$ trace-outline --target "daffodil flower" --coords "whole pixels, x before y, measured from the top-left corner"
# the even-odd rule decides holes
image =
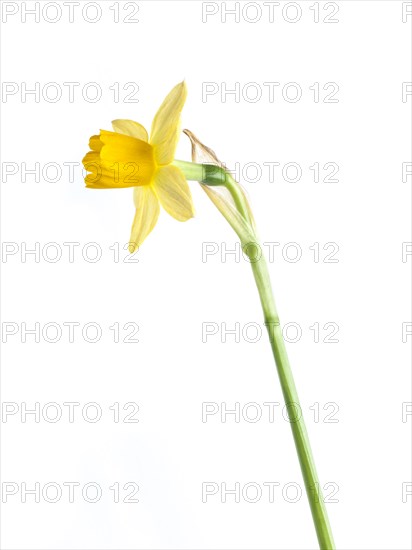
[[[114,131],[101,130],[99,135],[94,135],[89,139],[90,150],[83,159],[84,168],[90,173],[86,175],[85,181],[87,188],[100,189],[134,187],[133,195],[136,211],[132,226],[129,249],[132,253],[142,243],[156,225],[160,210],[159,203],[174,218],[179,221],[186,221],[194,216],[194,209],[190,190],[182,170],[173,163],[180,130],[180,117],[187,95],[186,83],[182,82],[173,88],[162,103],[153,120],[149,139],[146,129],[140,124],[131,120],[113,120],[112,125]]]

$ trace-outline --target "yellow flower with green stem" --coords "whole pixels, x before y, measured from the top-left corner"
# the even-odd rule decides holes
[[[174,156],[179,135],[180,116],[186,97],[186,85],[182,82],[170,92],[159,109],[152,123],[150,140],[144,126],[129,120],[117,120],[113,122],[114,132],[103,131],[90,139],[90,151],[82,161],[90,173],[86,177],[86,187],[99,189],[110,188],[133,187],[136,212],[133,223],[130,244],[131,251],[141,244],[153,228],[158,218],[159,202],[169,214],[179,221],[185,221],[193,216],[194,210],[187,180],[198,181],[213,203],[238,235],[245,254],[249,257],[257,288],[287,410],[319,544],[320,550],[331,550],[335,548],[332,534],[301,408],[283,337],[265,258],[261,251],[251,210],[246,196],[242,188],[233,178],[211,149],[205,146],[190,132],[185,130],[192,143],[192,162],[175,160]]]

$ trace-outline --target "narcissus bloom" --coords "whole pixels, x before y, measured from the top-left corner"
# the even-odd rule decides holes
[[[153,120],[150,139],[144,127],[132,120],[117,120],[113,122],[114,132],[101,130],[99,135],[91,136],[90,143],[91,149],[83,159],[84,166],[89,173],[85,179],[87,187],[99,189],[133,187],[136,212],[133,223],[129,249],[132,253],[141,244],[156,224],[161,204],[168,213],[181,222],[193,217],[193,205],[187,180],[198,181],[210,199],[239,237],[243,253],[249,258],[259,295],[286,406],[294,405],[289,410],[290,423],[319,543],[319,548],[333,550],[335,546],[303,416],[287,353],[265,258],[258,240],[254,218],[245,192],[212,150],[200,142],[192,132],[184,130],[192,145],[192,162],[174,159],[180,128],[180,115],[187,95],[185,83],[183,82],[171,90]],[[308,489],[317,487],[316,491]]]
[[[101,130],[99,135],[92,136],[89,143],[90,149],[82,161],[88,173],[85,179],[87,188],[100,189],[134,187],[134,200],[136,211],[132,227],[129,248],[132,253],[141,244],[155,226],[159,215],[159,202],[172,217],[179,221],[185,221],[194,216],[194,210],[190,190],[184,174],[173,162],[180,131],[180,117],[187,95],[186,84],[182,82],[173,88],[164,101],[155,116],[151,127],[150,140],[146,130],[142,125],[131,120],[116,120],[112,122],[114,132]]]

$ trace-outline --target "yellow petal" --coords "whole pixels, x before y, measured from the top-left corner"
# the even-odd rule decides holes
[[[126,135],[148,142],[148,135],[146,129],[140,124],[134,121],[125,119],[118,119],[111,122],[115,132]]]
[[[180,115],[186,99],[187,93],[187,88],[185,82],[182,82],[176,86],[172,90],[166,97],[154,118],[151,129],[150,142],[154,147],[154,153],[156,162],[161,165],[165,165],[172,162],[179,137],[180,123]]]
[[[133,174],[134,169],[133,165],[131,172],[116,170],[112,170],[108,169],[100,163],[91,162],[84,166],[89,173],[86,175],[85,180],[86,186],[90,188],[102,189],[135,187],[139,184]]]
[[[95,164],[100,162],[100,156],[98,152],[94,151],[89,151],[84,157],[82,160],[84,166],[88,171],[88,164],[91,163]]]
[[[155,171],[155,165],[153,157],[153,148],[145,141],[118,133],[105,131],[101,130],[100,136],[103,146],[100,152],[100,163],[103,171],[111,172],[113,176],[113,183],[112,187],[133,187],[133,186],[150,184]]]
[[[137,187],[134,190],[134,200],[136,211],[132,227],[129,245],[129,250],[132,254],[140,246],[153,229],[156,224],[158,217],[160,208],[158,199],[151,185],[147,186]]]
[[[92,135],[89,141],[89,147],[94,151],[99,152],[101,149],[103,145],[103,144],[100,139],[100,136],[98,135],[94,135],[93,137]]]
[[[119,161],[126,162],[136,160],[153,164],[153,149],[148,143],[142,140],[118,133],[109,131],[101,130],[100,135],[100,139],[103,144],[103,146],[100,152],[101,158],[108,161]]]
[[[92,136],[90,143],[92,150],[87,153],[82,161],[86,171],[92,173],[87,175],[85,179],[87,187],[102,188],[115,188],[132,187],[150,184],[155,172],[152,147],[147,142],[116,133],[102,131],[100,136]]]
[[[172,165],[168,165],[159,168],[155,175],[153,184],[157,195],[162,206],[172,217],[179,221],[186,221],[194,216],[194,209],[190,190],[187,182],[181,171],[176,167]]]

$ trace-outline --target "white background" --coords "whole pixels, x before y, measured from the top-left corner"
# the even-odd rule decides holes
[[[196,183],[191,183],[197,217],[181,225],[162,211],[158,224],[131,263],[124,263],[133,213],[132,190],[86,191],[79,162],[88,150],[88,138],[116,118],[133,118],[150,128],[151,119],[167,92],[185,77],[189,92],[182,122],[232,167],[253,163],[241,179],[248,193],[263,242],[277,243],[269,266],[282,323],[301,330],[299,342],[287,343],[322,485],[337,491],[327,506],[338,549],[410,549],[410,415],[402,415],[410,404],[409,338],[401,333],[410,330],[409,291],[410,254],[402,259],[402,242],[409,242],[410,176],[402,179],[402,163],[411,162],[409,125],[412,95],[402,96],[402,83],[410,81],[411,14],[402,22],[406,1],[319,2],[319,23],[314,22],[316,2],[281,3],[271,8],[263,3],[238,4],[239,21],[222,13],[236,5],[182,1],[100,2],[99,22],[93,5],[82,15],[85,2],[74,8],[74,22],[69,22],[69,8],[60,2],[62,17],[56,23],[56,3],[24,21],[23,10],[33,8],[35,2],[2,2],[2,82],[9,83],[2,100],[2,229],[3,251],[2,328],[18,327],[3,345],[2,398],[11,414],[2,416],[2,488],[18,487],[2,506],[2,549],[315,549],[317,544],[305,495],[291,503],[302,482],[289,425],[282,416],[282,397],[250,268],[242,256],[223,253],[236,247],[236,237]],[[247,414],[220,416],[221,407],[231,408],[257,402],[263,418],[253,423]],[[81,328],[92,321],[102,327],[101,341],[89,344],[82,336]],[[82,498],[81,488],[92,481],[103,491],[99,502],[91,503]],[[61,341],[50,344],[41,332],[48,322],[62,326]],[[96,401],[103,415],[95,424],[82,415],[84,405]],[[63,489],[60,501],[51,504],[41,492],[47,482]],[[81,93],[91,82],[99,84],[103,98],[91,103]],[[102,259],[94,263],[81,255],[91,241],[101,247]],[[127,481],[139,485],[138,503],[123,503]],[[294,103],[281,95],[289,82],[295,82],[303,96]],[[137,423],[124,423],[124,404],[138,403]],[[126,322],[138,324],[137,343],[123,343]],[[299,181],[291,182],[293,170],[282,177],[282,167],[293,161],[303,170]],[[323,182],[327,162],[338,164],[337,182]],[[23,322],[30,329],[40,322],[40,343],[31,335],[22,343]],[[327,322],[338,324],[337,343],[325,343]],[[220,412],[202,421],[203,402],[216,402]],[[230,489],[240,483],[240,503],[231,495],[222,503],[223,483]],[[215,483],[220,490],[202,503],[202,483]],[[326,242],[337,244],[336,263],[325,263]],[[190,160],[189,141],[182,135],[177,158]],[[324,103],[329,81],[340,86],[333,103]],[[23,503],[24,482],[29,489],[40,483],[40,503],[31,494]],[[254,492],[242,494],[247,482],[262,490],[261,500],[251,504]],[[52,410],[43,407],[52,401],[62,409],[62,419],[51,423]],[[137,83],[136,102],[125,102],[129,82]],[[57,243],[63,255],[55,264],[47,258],[55,253],[46,243]],[[81,323],[70,344],[66,322]],[[203,323],[219,331],[202,342]],[[70,504],[66,482],[80,483]],[[69,422],[67,402],[78,402],[73,422]],[[282,253],[301,251],[301,260],[292,263]],[[241,330],[239,337],[228,334],[224,343],[224,325]],[[41,416],[20,414],[38,402]],[[117,482],[121,488],[119,504],[109,487]],[[78,83],[71,102],[65,81]],[[112,404],[120,403],[120,422],[114,422]],[[310,165],[320,164],[320,182],[316,183]],[[314,342],[313,323],[320,323],[320,343]],[[114,343],[113,324],[120,325],[120,343]],[[323,22],[337,5],[336,23]],[[276,483],[273,502],[269,502],[268,482]],[[221,92],[239,85],[239,98]],[[273,423],[269,420],[267,402],[275,402]],[[40,176],[24,173],[24,165],[33,170],[38,162]],[[70,263],[67,242],[78,243]],[[320,243],[320,260],[314,261],[313,243]],[[53,103],[52,81],[63,96]],[[214,95],[201,95],[206,83],[217,91]],[[265,82],[277,82],[273,99]],[[22,93],[39,85],[39,97]],[[217,252],[203,258],[206,243]],[[266,163],[276,163],[273,182]],[[310,87],[319,82],[319,101]],[[23,255],[37,245],[38,255]],[[73,163],[74,177],[63,163]],[[127,13],[139,22],[124,22]],[[262,338],[252,342],[260,326]]]

